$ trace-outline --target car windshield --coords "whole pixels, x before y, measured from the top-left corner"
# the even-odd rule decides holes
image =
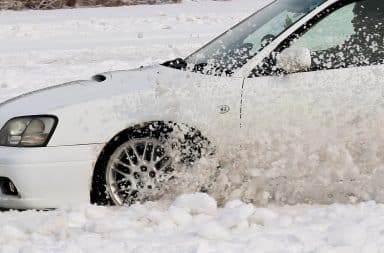
[[[233,28],[229,30],[190,56],[185,59],[185,66],[189,69],[206,74],[223,75],[231,75],[237,69],[243,66],[261,50],[270,43],[283,32],[317,7],[327,0],[277,0],[267,6],[254,14]]]

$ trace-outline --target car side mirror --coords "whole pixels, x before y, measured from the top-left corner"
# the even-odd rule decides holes
[[[281,69],[287,72],[288,73],[293,73],[303,71],[310,69],[312,60],[310,51],[308,48],[300,47],[292,47],[286,49],[276,56],[276,66]]]

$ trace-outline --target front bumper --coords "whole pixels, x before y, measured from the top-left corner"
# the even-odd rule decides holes
[[[17,190],[17,196],[9,195],[9,193],[0,190],[0,208],[21,209],[41,209],[56,208],[71,205],[85,203],[90,203],[90,189],[94,165],[103,146],[102,144],[94,144],[90,145],[82,145],[53,147],[31,148],[0,147],[0,178],[7,178],[14,184]]]

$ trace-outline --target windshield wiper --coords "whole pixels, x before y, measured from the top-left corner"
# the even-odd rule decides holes
[[[208,63],[202,62],[203,63],[198,63],[192,66],[194,67],[189,70],[196,73],[197,73],[213,75],[219,76],[225,73],[225,75],[229,76],[233,73],[231,70],[227,70],[222,66],[219,65],[209,66]],[[185,60],[181,58],[178,58],[173,60],[165,62],[161,65],[181,70],[187,70],[188,64]]]
[[[185,70],[187,67],[187,63],[184,59],[180,58],[175,59],[170,61],[165,62],[162,64],[161,65],[168,67],[174,68],[176,69]]]
[[[161,65],[168,67],[169,67],[182,70],[186,70],[187,68],[188,63],[183,59],[182,58],[178,58],[173,60],[165,62],[162,64]],[[202,72],[204,69],[208,64],[206,63],[200,63],[193,65],[192,71],[195,72]]]

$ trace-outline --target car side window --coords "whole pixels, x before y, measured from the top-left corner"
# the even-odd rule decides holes
[[[309,49],[311,56],[311,64],[310,68],[304,71],[310,71],[345,68],[371,65],[384,64],[384,1],[370,0],[363,0],[359,1],[349,1],[349,3],[333,11],[301,34],[290,38],[288,43],[278,49],[269,59],[265,59],[264,63],[253,71],[251,76],[270,75],[275,75],[285,72],[276,67],[276,58],[277,54],[287,48],[292,48],[296,47]]]
[[[336,47],[346,42],[354,33],[354,27],[352,22],[353,16],[354,18],[353,10],[356,3],[353,3],[335,11],[321,21],[315,25],[302,36],[298,38],[293,42],[291,46],[308,48],[312,52],[316,52],[325,50]]]

